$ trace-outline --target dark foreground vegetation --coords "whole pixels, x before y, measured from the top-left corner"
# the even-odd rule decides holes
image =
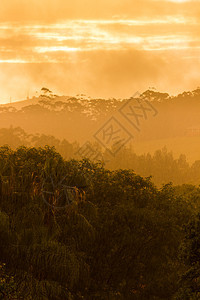
[[[160,189],[156,188],[149,178],[144,179],[130,170],[109,171],[99,163],[94,164],[87,160],[75,161],[77,160],[66,161],[52,148],[30,148],[22,147],[16,150],[12,150],[7,147],[0,147],[0,154],[0,299],[44,299],[48,300],[81,299],[137,299],[182,299],[200,299],[200,188],[190,185],[178,186],[174,187],[170,184],[164,186]]]

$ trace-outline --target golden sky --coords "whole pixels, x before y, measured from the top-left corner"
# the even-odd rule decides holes
[[[86,0],[1,0],[0,5],[0,103],[8,101],[10,97],[17,99],[24,98],[29,91],[30,96],[34,95],[36,91],[45,86],[58,93],[69,95],[75,95],[81,93],[96,97],[129,97],[137,91],[141,92],[153,86],[158,90],[175,93],[196,88],[200,83],[200,1],[190,0],[105,0],[98,1]]]

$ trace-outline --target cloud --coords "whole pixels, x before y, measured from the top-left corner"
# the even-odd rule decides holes
[[[151,86],[155,86],[161,90],[172,92],[180,92],[184,89],[192,89],[199,85],[200,66],[199,57],[199,48],[200,44],[199,33],[200,1],[189,1],[182,4],[168,1],[140,0],[75,0],[71,1],[61,0],[1,0],[0,7],[0,61],[12,62],[16,61],[29,63],[17,64],[12,63],[0,65],[0,96],[4,99],[10,96],[20,99],[24,97],[29,88],[32,94],[43,86],[46,86],[58,93],[69,94],[85,93],[97,97],[127,97],[138,90],[142,91]],[[127,24],[128,20],[132,20],[132,24]],[[70,50],[77,47],[77,51]],[[95,20],[90,23],[86,20]],[[155,49],[155,51],[145,51]]]
[[[128,50],[129,51],[100,51],[89,53],[74,53],[69,56],[69,60],[65,63],[59,64],[0,64],[0,71],[1,93],[1,102],[6,100],[5,97],[12,96],[13,99],[18,99],[25,98],[28,89],[32,95],[43,86],[47,86],[56,93],[68,95],[74,95],[81,93],[96,97],[129,97],[137,91],[141,92],[145,90],[150,86],[154,86],[159,90],[172,93],[176,93],[195,88],[199,85],[200,61],[196,59],[184,59],[185,52],[177,52],[176,54],[166,53],[150,53],[139,51]]]
[[[68,19],[98,19],[111,18],[116,15],[131,18],[150,17],[152,18],[165,15],[178,14],[195,16],[199,10],[199,1],[191,1],[183,3],[182,4],[173,2],[148,0],[95,0],[97,1],[89,0],[75,0],[71,1],[61,0],[6,0],[1,0],[0,8],[0,22],[12,22],[16,21],[25,22],[34,22],[41,21],[45,23],[51,22],[57,22]]]
[[[10,24],[5,25],[0,27],[0,60],[11,60],[15,59],[29,62],[65,62],[69,52],[74,51],[98,51],[103,49],[108,51],[113,50],[117,51],[126,50],[153,50],[198,47],[200,46],[200,40],[197,34],[199,30],[199,23],[193,23],[192,25],[182,18],[168,17],[164,19],[134,20],[96,20],[92,21],[84,20],[80,21],[71,20],[64,23],[50,24],[43,27],[39,22],[37,25],[21,25],[17,27]]]

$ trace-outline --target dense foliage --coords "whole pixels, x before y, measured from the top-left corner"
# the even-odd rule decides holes
[[[0,154],[0,298],[5,299],[118,299],[172,299],[184,293],[183,288],[189,289],[184,275],[188,269],[187,263],[180,247],[187,250],[192,255],[193,248],[187,246],[188,236],[185,240],[185,225],[189,222],[197,222],[196,213],[199,209],[200,190],[192,186],[172,187],[171,183],[157,190],[149,178],[143,178],[137,175],[131,170],[122,170],[110,171],[104,168],[101,163],[93,163],[85,159],[80,161],[74,160],[66,161],[52,148],[31,148],[21,147],[16,150],[12,150],[8,147],[0,147]]]

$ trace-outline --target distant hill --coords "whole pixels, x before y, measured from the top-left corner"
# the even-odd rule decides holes
[[[184,92],[176,96],[171,96],[167,93],[162,93],[152,90],[148,90],[141,94],[136,95],[135,98],[123,99],[93,99],[80,94],[75,97],[54,95],[47,89],[38,97],[13,103],[5,104],[0,106],[0,128],[8,128],[11,126],[23,128],[26,132],[35,134],[37,133],[55,136],[57,138],[66,139],[70,142],[76,142],[83,143],[91,139],[96,132],[113,116],[134,138],[134,143],[144,143],[148,144],[148,141],[167,140],[179,138],[196,137],[200,136],[200,88],[190,92]],[[130,114],[131,105],[135,100],[134,110]],[[142,104],[144,109],[142,111],[141,106]]]

